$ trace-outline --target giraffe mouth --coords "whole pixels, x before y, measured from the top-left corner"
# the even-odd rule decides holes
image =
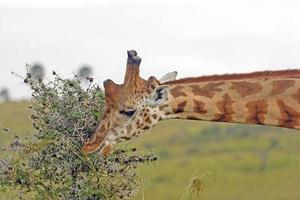
[[[94,134],[94,136],[84,143],[82,150],[84,154],[91,154],[96,152],[102,149],[106,146],[104,140],[105,142],[105,138],[106,134],[105,133],[103,134]]]
[[[113,148],[113,144],[109,142],[105,141],[101,141],[99,145],[99,143],[97,144],[92,144],[92,146],[90,142],[89,142],[84,145],[83,149],[83,153],[87,154],[91,154],[96,152],[98,151],[102,156],[107,157],[108,157],[110,153],[111,153]]]
[[[99,146],[100,152],[100,154],[104,157],[108,157],[111,153],[113,148],[113,144],[109,143],[104,143],[100,148]]]

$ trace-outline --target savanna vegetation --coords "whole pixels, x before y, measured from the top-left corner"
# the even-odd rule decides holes
[[[63,79],[53,71],[53,81],[44,83],[41,78],[33,76],[28,69],[26,77],[22,78],[32,91],[32,96],[29,106],[31,123],[33,128],[32,133],[24,137],[18,132],[3,127],[1,131],[12,137],[2,148],[3,156],[0,160],[0,189],[8,193],[10,199],[46,199],[73,200],[129,199],[136,194],[142,183],[136,169],[140,165],[148,164],[157,161],[157,157],[150,153],[144,153],[133,147],[129,148],[123,147],[119,148],[107,157],[98,156],[97,154],[87,155],[81,151],[83,144],[92,134],[102,114],[104,102],[104,96],[102,90],[94,84],[92,78],[88,78],[88,85],[83,86],[80,78],[76,75],[71,79]]]
[[[259,199],[264,200],[287,200],[299,199],[300,193],[298,187],[300,183],[300,159],[299,155],[300,149],[300,135],[298,131],[272,127],[239,125],[218,123],[210,123],[191,121],[172,120],[163,122],[156,127],[135,140],[125,144],[121,144],[120,148],[132,149],[132,147],[143,150],[143,152],[152,152],[160,157],[159,161],[144,165],[136,165],[136,171],[141,179],[142,185],[133,199],[143,199],[148,200],[157,199],[215,199],[230,200],[234,199],[245,200]],[[28,109],[30,102],[12,102],[0,104],[1,140],[0,139],[1,148],[6,148],[9,140],[14,139],[16,134],[22,139],[31,136],[34,129],[32,125],[32,112]],[[13,191],[8,190],[0,195],[0,199],[8,199],[15,195]],[[6,158],[14,155],[2,149],[0,158]],[[92,159],[98,159],[96,154]]]

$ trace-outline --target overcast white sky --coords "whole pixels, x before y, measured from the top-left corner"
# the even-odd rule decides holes
[[[146,78],[152,75],[159,77],[168,72],[178,70],[179,77],[196,76],[211,74],[232,73],[291,68],[300,68],[300,1],[292,0],[186,0],[153,0],[149,1],[135,0],[128,1],[124,0],[26,0],[0,0],[0,87],[8,87],[13,97],[18,98],[29,96],[29,91],[20,80],[11,75],[11,70],[23,74],[25,63],[41,62],[47,69],[49,75],[53,69],[65,76],[71,76],[81,64],[87,63],[94,67],[94,77],[102,86],[102,81],[109,78],[121,83],[125,72],[126,50],[131,49],[136,49],[142,58],[141,75]]]

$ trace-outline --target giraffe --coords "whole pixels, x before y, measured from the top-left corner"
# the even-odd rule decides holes
[[[104,81],[106,101],[103,115],[101,120],[92,137],[83,145],[83,152],[87,154],[100,150],[102,155],[107,156],[111,151],[114,144],[139,136],[140,134],[153,127],[160,121],[168,119],[177,119],[198,120],[220,122],[264,125],[275,126],[293,129],[300,129],[300,70],[265,71],[241,74],[232,74],[205,76],[189,78],[185,78],[176,80],[177,72],[168,73],[159,80],[152,76],[145,80],[139,76],[139,68],[141,60],[136,51],[130,50],[128,55],[125,78],[123,84],[117,84],[110,80]]]

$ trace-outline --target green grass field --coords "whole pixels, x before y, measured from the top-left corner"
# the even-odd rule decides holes
[[[300,193],[299,187],[300,183],[300,132],[286,129],[268,127],[239,125],[216,123],[208,123],[193,121],[173,120],[162,122],[156,127],[128,144],[149,151],[154,151],[160,158],[157,164],[143,167],[139,169],[145,185],[141,189],[136,199],[154,200],[181,199],[186,191],[192,177],[199,176],[205,172],[205,176],[201,178],[204,184],[204,191],[198,196],[193,194],[193,199],[210,200],[293,200],[299,199]],[[25,135],[30,133],[32,129],[26,102],[0,104],[0,126],[8,127],[16,132]],[[4,132],[1,135],[0,143],[2,147],[11,136]],[[3,193],[0,199],[7,199]],[[2,152],[1,156],[5,156]]]

